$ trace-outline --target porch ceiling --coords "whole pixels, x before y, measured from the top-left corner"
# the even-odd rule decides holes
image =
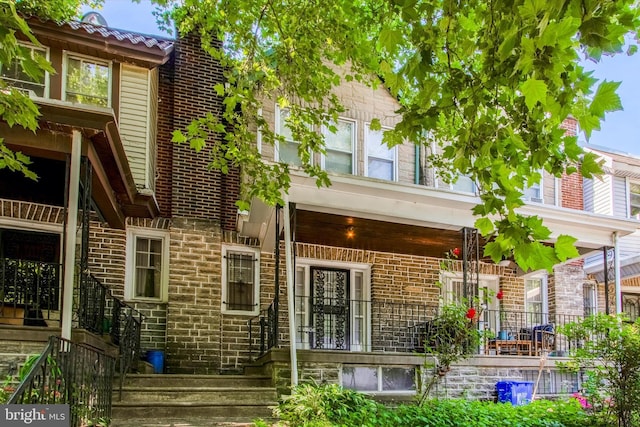
[[[296,210],[295,225],[295,240],[299,242],[358,249],[441,258],[445,253],[453,248],[462,246],[462,233],[458,231],[416,226],[362,218],[302,210]]]

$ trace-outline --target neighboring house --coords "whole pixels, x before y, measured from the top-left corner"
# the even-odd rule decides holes
[[[328,152],[313,159],[329,172],[333,185],[322,189],[296,169],[297,147],[286,127],[287,112],[268,102],[261,111],[265,118],[286,140],[279,147],[260,146],[264,161],[283,161],[293,165],[290,205],[293,242],[292,277],[296,313],[287,312],[288,294],[283,210],[254,201],[249,211],[238,213],[235,204],[241,175],[237,169],[226,175],[208,170],[209,156],[170,142],[171,132],[210,111],[219,114],[224,106],[212,87],[223,80],[221,67],[201,50],[197,36],[171,41],[85,24],[29,21],[58,73],[39,82],[24,81],[17,73],[2,69],[3,76],[31,91],[43,114],[37,134],[0,124],[0,134],[11,148],[30,154],[41,180],[36,183],[2,169],[0,195],[0,254],[6,267],[22,260],[28,274],[9,276],[3,269],[1,306],[14,308],[0,317],[0,340],[16,343],[16,331],[47,333],[60,326],[62,294],[71,287],[74,291],[73,327],[82,327],[83,312],[107,328],[98,312],[81,309],[94,296],[82,297],[96,281],[143,316],[141,350],[164,350],[167,373],[203,374],[241,372],[248,366],[264,368],[281,387],[289,381],[289,344],[295,341],[301,377],[335,382],[370,392],[414,393],[424,358],[415,352],[423,346],[424,327],[437,315],[441,301],[454,301],[470,294],[479,294],[487,303],[478,324],[499,339],[485,340],[454,387],[459,394],[475,382],[471,397],[489,397],[500,379],[526,378],[538,369],[540,355],[563,356],[570,345],[559,336],[547,343],[534,339],[535,327],[560,324],[584,316],[583,285],[586,279],[580,260],[555,267],[553,273],[520,271],[507,261],[497,265],[484,259],[470,209],[479,202],[472,182],[462,177],[454,184],[445,184],[425,162],[427,151],[406,143],[389,150],[381,145],[382,132],[369,129],[374,117],[387,129],[397,124],[397,102],[384,88],[372,89],[355,82],[344,83],[337,92],[346,107],[334,135],[323,128]],[[555,235],[575,235],[581,254],[596,251],[637,230],[635,221],[582,210],[582,180],[574,176],[557,179],[545,175],[541,184],[528,189],[522,213],[540,215]],[[80,209],[67,201],[70,189],[80,186]],[[548,393],[560,391],[560,377],[546,377]],[[78,215],[80,234],[64,231]],[[87,280],[73,280],[76,263]],[[288,327],[289,315],[293,316],[293,340]],[[450,256],[454,248],[461,248],[458,260]],[[500,290],[505,297],[500,302],[494,297]]]
[[[587,146],[586,149],[598,155],[604,163],[604,176],[596,179],[584,179],[584,209],[590,212],[638,221],[640,227],[640,157],[595,146]],[[603,311],[606,305],[604,285],[605,277],[605,266],[607,276],[612,284],[615,279],[619,280],[621,295],[621,309],[634,321],[640,314],[640,230],[628,235],[619,237],[617,259],[619,265],[619,277],[616,278],[615,257],[613,247],[606,252],[585,259],[585,270],[588,274],[592,284],[590,289],[585,291],[585,304],[589,303]],[[609,312],[615,312],[616,291],[612,285],[608,291]],[[597,293],[591,290],[597,288]]]

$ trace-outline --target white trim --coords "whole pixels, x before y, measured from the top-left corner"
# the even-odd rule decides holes
[[[169,268],[169,243],[170,235],[167,230],[150,229],[146,228],[130,226],[126,231],[125,291],[124,295],[126,301],[155,302],[166,302],[168,298]],[[147,298],[135,296],[135,265],[136,251],[135,242],[138,237],[153,239],[158,239],[162,241],[162,248],[160,298]]]
[[[242,245],[224,244],[223,243],[221,253],[222,272],[221,277],[221,286],[222,290],[221,295],[221,312],[224,314],[251,316],[255,316],[259,314],[260,308],[260,250],[257,248]],[[254,310],[231,310],[226,308],[226,302],[228,289],[227,276],[227,253],[230,252],[238,252],[247,254],[251,254],[255,257],[254,266]]]
[[[364,131],[364,142],[363,146],[364,156],[364,176],[369,177],[368,165],[369,161],[369,146],[368,148],[369,140],[369,132],[379,132],[383,133],[388,130],[390,130],[393,128],[385,127],[383,126],[380,131],[372,131],[370,128],[370,122],[365,122]],[[386,181],[397,182],[399,178],[398,155],[398,146],[394,146],[394,147],[388,150],[393,152],[394,157],[392,161],[392,172],[393,176],[390,180],[386,179]],[[370,156],[375,159],[388,160],[388,159],[379,158],[374,156]]]
[[[351,159],[352,166],[350,175],[356,175],[357,167],[357,155],[356,151],[358,138],[357,137],[358,128],[356,120],[351,118],[342,117],[338,117],[338,122],[342,121],[343,122],[350,123],[353,125],[351,146]],[[325,142],[325,150],[329,150],[326,144],[326,136],[331,133],[324,124],[321,129],[321,133]],[[323,170],[326,170],[325,165],[326,154],[321,154],[320,161],[320,165]],[[346,151],[336,150],[331,150],[333,151],[343,153],[348,153]]]
[[[548,296],[548,274],[543,271],[537,271],[522,276],[525,282],[523,291],[524,293],[524,307],[525,313],[527,310],[527,302],[528,300],[526,292],[527,287],[525,283],[529,280],[541,280],[540,288],[541,286],[541,298],[542,304],[541,309],[542,315],[546,317],[549,311]],[[545,321],[547,319],[542,319]]]
[[[102,59],[65,50],[63,50],[62,61],[62,83],[61,100],[65,102],[72,102],[66,100],[66,93],[68,66],[68,61],[70,57],[101,65],[106,65],[108,68],[108,72],[107,103],[107,107],[95,106],[99,108],[111,108],[112,106],[113,65],[112,61]],[[75,103],[75,104],[96,106],[93,104]]]
[[[640,181],[632,179],[626,176],[626,196],[627,200],[626,207],[627,212],[626,217],[633,219],[640,219],[640,215],[636,216],[637,217],[632,216],[631,199],[631,185],[633,184],[640,185]],[[615,184],[613,183],[611,188],[615,189]],[[611,191],[612,195],[616,191]]]
[[[56,233],[62,234],[64,230],[63,224],[57,224],[37,222],[32,220],[19,220],[11,218],[0,218],[0,227],[10,227],[15,229],[19,229],[27,231],[38,231]]]
[[[259,154],[262,154],[262,131],[260,126],[258,126],[256,132],[256,140],[257,150]],[[261,118],[263,118],[263,112],[262,108],[258,108],[257,115]],[[275,155],[275,151],[277,151],[278,150],[274,150],[274,157]]]

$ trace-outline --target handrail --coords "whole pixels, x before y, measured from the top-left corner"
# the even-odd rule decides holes
[[[44,351],[33,364],[29,372],[21,382],[9,399],[8,404],[70,404],[71,426],[76,427],[109,419],[111,415],[112,383],[115,369],[114,359],[103,352],[85,344],[78,344],[51,335]]]

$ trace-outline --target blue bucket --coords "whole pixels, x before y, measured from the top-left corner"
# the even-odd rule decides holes
[[[158,350],[149,350],[146,354],[146,361],[152,365],[155,373],[160,374],[164,372],[164,351]]]

